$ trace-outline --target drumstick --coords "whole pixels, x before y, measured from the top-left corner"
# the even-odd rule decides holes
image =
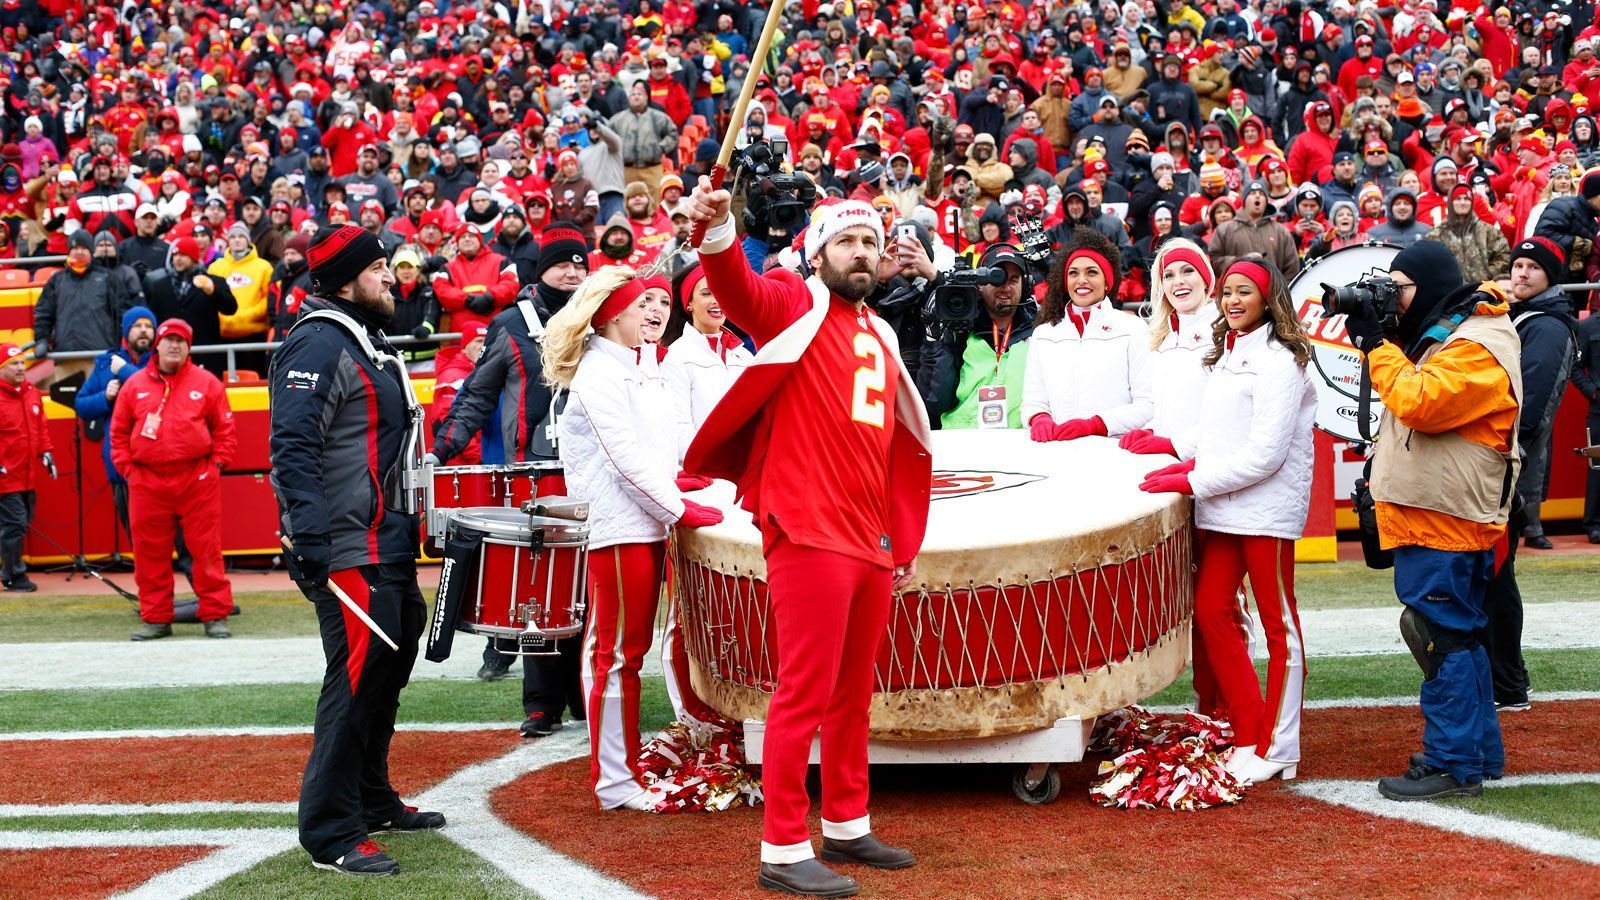
[[[741,87],[740,93],[733,108],[717,160],[709,173],[713,190],[721,189],[724,184],[735,143],[744,124],[745,113],[752,98],[758,77],[764,70],[769,52],[785,6],[785,0],[772,0],[763,29],[751,58],[751,66]],[[689,245],[696,250],[700,248],[709,224],[703,221],[695,223],[691,235]]]
[[[354,615],[379,638],[395,652],[399,652],[400,648],[396,642],[388,636],[384,630],[332,579],[330,572],[330,577],[326,584],[329,589],[341,602]],[[286,535],[281,537],[281,542],[285,549],[293,553],[293,544]]]

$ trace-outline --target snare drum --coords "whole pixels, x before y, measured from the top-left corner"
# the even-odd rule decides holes
[[[432,489],[428,503],[427,532],[430,537],[443,538],[453,510],[468,508],[501,507],[519,507],[523,501],[564,492],[561,464],[556,461],[536,461],[503,465],[478,465],[437,467],[433,469]]]
[[[526,501],[566,492],[562,464],[554,460],[526,462],[510,465],[505,468],[501,488],[505,505],[519,508]]]
[[[514,509],[487,507],[453,511],[448,526],[452,536],[475,535],[482,539],[475,567],[469,566],[467,583],[456,626],[459,630],[494,637],[518,639],[524,651],[555,652],[549,643],[581,634],[585,601],[588,525],[582,521],[531,516]]]

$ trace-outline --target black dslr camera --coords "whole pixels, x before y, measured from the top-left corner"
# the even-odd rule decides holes
[[[786,245],[788,236],[804,225],[817,198],[816,185],[806,175],[782,172],[783,153],[772,145],[771,140],[759,139],[740,152],[734,163],[736,175],[736,189],[745,196],[745,205],[742,220],[746,233],[767,239],[770,244],[779,235],[784,236],[779,245]]]
[[[1007,276],[1002,267],[972,267],[964,257],[957,257],[955,268],[947,274],[930,297],[925,312],[926,320],[939,324],[951,332],[970,330],[977,317],[983,301],[978,289],[982,285],[998,286],[1005,284]]]
[[[1336,288],[1325,283],[1320,284],[1323,289],[1322,301],[1324,318],[1351,314],[1357,311],[1363,302],[1370,303],[1385,331],[1391,331],[1398,327],[1399,315],[1398,311],[1399,287],[1390,277],[1378,275],[1369,275],[1352,284]]]

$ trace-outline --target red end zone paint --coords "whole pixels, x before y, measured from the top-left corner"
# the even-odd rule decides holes
[[[311,741],[310,734],[292,735],[64,741],[0,741],[0,759],[6,760],[6,778],[0,782],[0,803],[147,803],[197,801],[252,801],[283,802],[296,800]],[[474,732],[400,732],[392,742],[390,774],[402,796],[419,793],[464,767],[505,753],[521,740],[509,723],[505,730]]]
[[[49,897],[55,900],[104,897],[130,890],[165,872],[210,854],[215,847],[105,847],[12,851],[0,851],[0,897]]]
[[[1438,872],[1448,872],[1453,890],[1464,895],[1526,895],[1531,884],[1600,884],[1600,867],[1332,806],[1293,793],[1276,784],[1252,789],[1240,807],[1192,813],[1104,810],[1090,804],[1086,790],[1094,762],[1064,768],[1062,798],[1048,807],[1026,807],[1010,796],[1008,767],[885,767],[874,770],[874,831],[917,852],[919,866],[895,873],[849,867],[865,890],[881,896],[987,896],[1028,885],[1021,893],[1043,896],[1154,893],[1429,896],[1439,893]],[[760,809],[667,817],[596,811],[586,785],[586,761],[577,760],[532,774],[494,793],[491,804],[498,815],[555,849],[649,893],[667,897],[761,897],[756,886]],[[1415,709],[1307,710],[1305,778],[1370,777],[1397,772],[1420,735],[1420,716]],[[1513,773],[1594,767],[1587,748],[1600,702],[1545,704],[1503,719]]]

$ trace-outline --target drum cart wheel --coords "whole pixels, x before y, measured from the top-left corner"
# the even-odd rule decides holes
[[[1012,781],[1012,790],[1016,797],[1023,802],[1030,805],[1042,805],[1051,803],[1057,799],[1061,788],[1061,777],[1056,765],[1048,763],[1036,763],[1029,765],[1021,765],[1016,768]]]

